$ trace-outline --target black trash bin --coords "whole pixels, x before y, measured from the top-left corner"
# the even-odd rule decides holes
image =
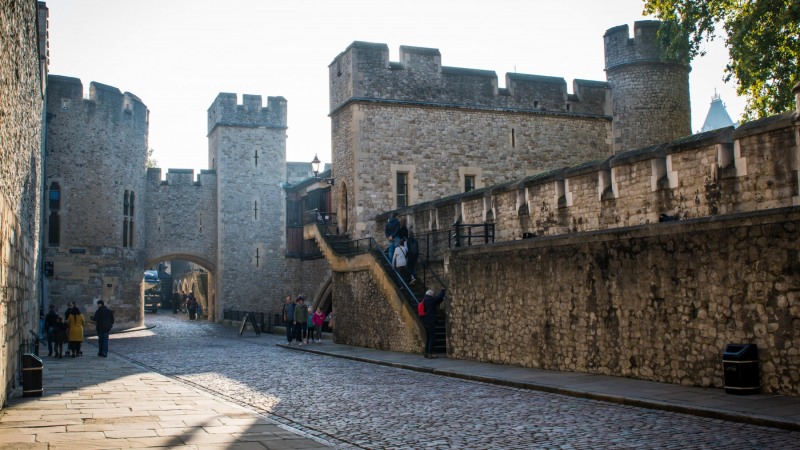
[[[23,397],[38,397],[42,396],[43,388],[43,362],[39,357],[33,354],[28,353],[23,355]]]
[[[749,394],[758,394],[760,390],[759,361],[758,362],[757,346],[754,344],[727,344],[723,353],[724,384],[725,392],[728,394],[744,395]]]

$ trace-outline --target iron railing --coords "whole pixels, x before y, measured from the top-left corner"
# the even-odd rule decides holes
[[[256,319],[261,332],[273,333],[273,327],[280,324],[281,314],[277,313],[256,312],[250,311],[228,310],[223,310],[223,320],[239,321],[243,320],[246,314],[249,314]]]
[[[453,232],[448,242],[450,248],[454,247],[469,246],[482,243],[486,244],[495,242],[495,224],[489,222],[478,224],[463,224],[458,221],[453,226]]]

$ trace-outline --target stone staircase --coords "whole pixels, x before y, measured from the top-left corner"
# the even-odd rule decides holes
[[[381,248],[374,239],[365,239],[353,240],[349,234],[332,234],[324,227],[317,227],[318,235],[326,241],[322,244],[317,238],[317,243],[324,254],[329,255],[322,246],[325,246],[339,257],[350,258],[360,255],[370,254],[374,260],[394,285],[397,292],[415,313],[419,302],[428,288],[420,276],[415,283],[410,286],[391,265],[385,254],[385,249]],[[444,309],[441,305],[437,311],[436,339],[433,352],[442,354],[447,352],[447,344],[446,315]],[[422,262],[418,261],[417,265],[422,266]],[[416,320],[421,320],[414,314]]]

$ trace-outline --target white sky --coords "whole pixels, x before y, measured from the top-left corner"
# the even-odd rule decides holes
[[[505,87],[505,72],[511,72],[564,77],[571,91],[572,79],[605,80],[602,36],[608,28],[641,20],[642,0],[545,0],[392,0],[49,0],[50,73],[81,78],[86,94],[91,80],[137,94],[151,111],[149,143],[161,168],[193,168],[196,172],[207,167],[206,111],[220,91],[241,94],[262,95],[265,107],[267,96],[284,96],[288,102],[287,160],[310,161],[316,152],[324,163],[330,162],[330,120],[328,114],[328,64],[355,40],[388,44],[392,61],[397,61],[400,45],[439,48],[443,65],[496,71],[501,87]],[[715,89],[721,95],[734,122],[740,117],[745,101],[736,97],[734,85],[721,81],[728,54],[719,39],[710,45],[708,55],[693,62],[691,75],[692,129],[700,130]]]

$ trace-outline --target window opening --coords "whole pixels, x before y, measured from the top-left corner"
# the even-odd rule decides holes
[[[408,172],[397,172],[396,177],[397,194],[396,201],[398,208],[405,207],[408,205]]]
[[[60,218],[58,212],[55,211],[50,213],[48,224],[48,245],[56,247],[60,245]]]
[[[473,175],[465,175],[464,182],[464,192],[469,192],[475,189],[475,176]]]
[[[258,212],[257,201],[254,201],[254,220],[258,220],[258,216],[257,214]]]
[[[515,130],[513,127],[511,130],[511,144],[512,148],[515,147]]]

